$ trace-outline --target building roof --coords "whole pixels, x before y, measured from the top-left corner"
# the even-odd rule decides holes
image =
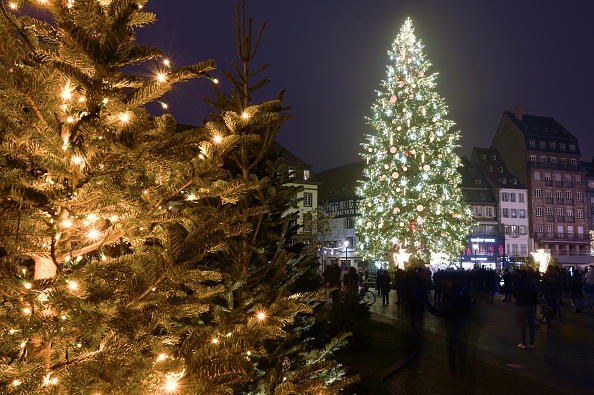
[[[502,157],[499,153],[497,149],[491,148],[485,148],[473,147],[472,155],[470,161],[474,165],[479,167],[482,174],[488,181],[492,187],[499,189],[503,188],[512,189],[527,189],[524,185],[520,183],[517,177],[511,173],[505,164]]]
[[[321,183],[318,192],[318,199],[320,202],[329,201],[346,200],[356,198],[355,189],[358,185],[358,180],[361,180],[363,176],[363,170],[366,166],[365,161],[360,161],[354,163],[326,170],[315,174],[315,180]]]
[[[505,110],[504,115],[508,117],[518,128],[523,134],[526,140],[531,139],[537,139],[541,141],[554,141],[572,143],[576,145],[576,151],[570,152],[573,154],[579,154],[578,139],[573,135],[553,118],[526,114],[513,113]],[[534,150],[543,151],[549,151],[558,152],[558,149],[551,149],[548,143],[545,149],[541,148],[537,145]],[[528,143],[525,147],[529,147]]]
[[[466,203],[473,205],[496,205],[497,203],[496,197],[494,191],[489,182],[482,172],[479,166],[471,164],[468,157],[461,157],[462,165],[458,170],[462,176],[462,182],[460,186]]]

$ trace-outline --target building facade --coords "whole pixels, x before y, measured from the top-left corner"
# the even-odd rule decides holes
[[[517,176],[519,182],[527,187],[528,194],[529,226],[529,236],[533,242],[533,250],[544,250],[551,253],[558,263],[567,265],[582,264],[591,261],[587,216],[585,172],[580,165],[580,153],[577,139],[553,118],[523,114],[521,108],[517,107],[515,113],[504,112],[490,148],[497,149],[512,174]]]
[[[499,233],[504,235],[505,245],[504,252],[505,256],[501,260],[502,266],[507,266],[507,262],[525,262],[532,251],[533,241],[529,238],[528,199],[528,192],[515,175],[511,174],[499,153],[496,149],[480,148],[475,147],[472,152],[471,163],[479,167],[482,173],[494,190],[497,202],[497,210],[499,221]]]

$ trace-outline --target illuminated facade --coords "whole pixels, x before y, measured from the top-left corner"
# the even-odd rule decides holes
[[[528,204],[530,225],[529,234],[534,243],[530,250],[549,250],[558,263],[571,265],[591,262],[587,216],[585,171],[580,165],[581,156],[577,139],[553,118],[523,114],[520,107],[516,107],[515,113],[504,112],[491,146],[499,151],[510,170],[528,190]]]

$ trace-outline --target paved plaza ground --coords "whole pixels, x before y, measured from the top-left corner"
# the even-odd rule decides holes
[[[392,394],[577,394],[594,394],[594,311],[588,308],[581,313],[574,313],[568,299],[564,299],[560,318],[554,321],[549,329],[545,324],[537,324],[535,349],[520,349],[516,346],[520,341],[520,330],[515,318],[516,304],[502,302],[503,296],[496,296],[493,304],[481,303],[475,305],[475,315],[465,341],[466,351],[458,357],[456,366],[450,367],[445,335],[445,321],[425,312],[422,330],[416,330],[417,346],[416,354],[406,356],[384,371],[384,383],[388,392]],[[382,305],[380,298],[371,306],[372,318],[389,323],[403,330],[411,330],[403,305]]]

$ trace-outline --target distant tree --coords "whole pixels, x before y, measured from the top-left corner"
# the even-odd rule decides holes
[[[423,45],[415,37],[412,21],[407,19],[388,52],[390,60],[387,70],[387,78],[381,82],[377,97],[372,107],[372,117],[367,121],[375,133],[366,136],[362,156],[368,163],[356,192],[362,199],[360,211],[361,215],[356,222],[356,229],[363,239],[359,245],[363,258],[372,260],[376,259],[383,260],[385,256],[401,251],[428,263],[432,253],[446,253],[453,259],[459,256],[469,232],[474,226],[471,208],[464,202],[460,188],[461,176],[458,170],[461,162],[455,151],[461,133],[449,131],[455,124],[447,118],[447,106],[435,89],[436,74],[428,74],[430,64],[423,52]]]

